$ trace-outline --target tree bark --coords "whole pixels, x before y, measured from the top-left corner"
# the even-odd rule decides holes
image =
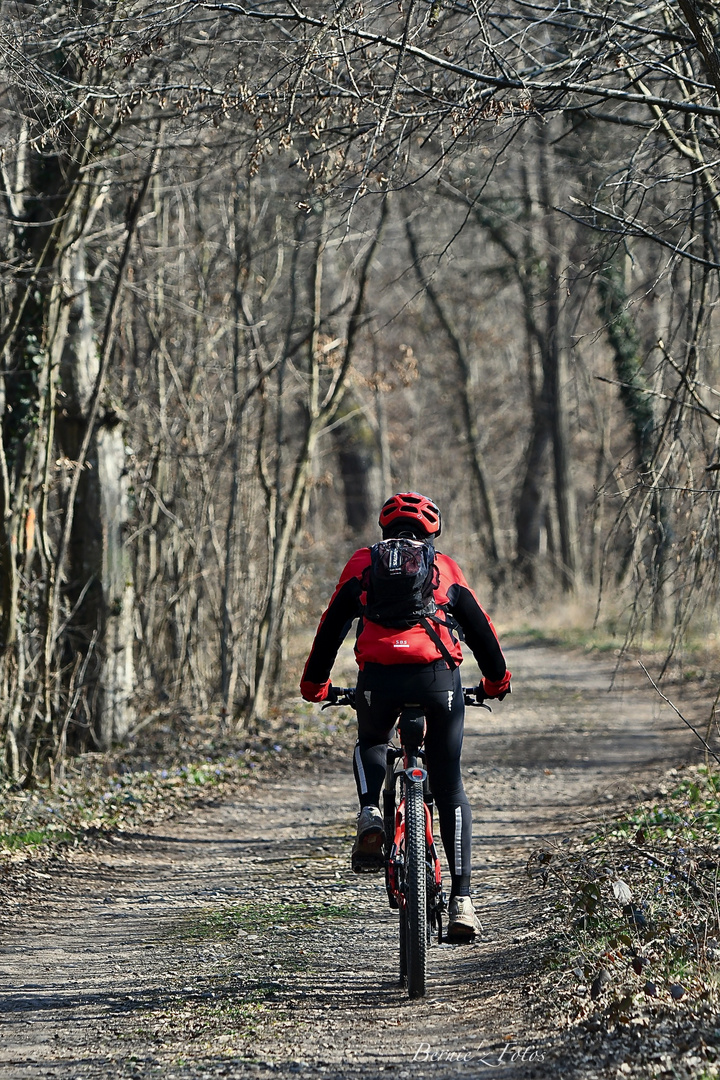
[[[666,563],[672,542],[672,534],[666,502],[660,489],[655,465],[656,449],[655,417],[650,390],[643,368],[638,331],[628,308],[628,300],[621,267],[611,262],[598,276],[598,291],[601,303],[600,313],[604,320],[612,349],[615,371],[620,386],[619,392],[632,430],[638,471],[642,483],[650,492],[650,550],[645,552],[653,596],[652,615],[653,629],[660,629],[665,621],[665,582],[667,571]]]
[[[66,663],[79,653],[94,652],[85,668],[85,681],[75,722],[91,727],[100,746],[106,748],[123,739],[135,718],[131,700],[134,689],[133,626],[134,589],[129,556],[124,543],[124,530],[129,517],[125,446],[122,416],[105,400],[87,452],[79,481],[72,519],[66,574],[67,601],[72,614],[67,624]],[[79,244],[74,257],[72,284],[73,302],[61,364],[63,404],[57,424],[58,443],[69,462],[78,462],[89,422],[95,387],[100,370],[96,328],[90,298],[84,247]]]
[[[523,476],[517,498],[515,521],[517,550],[516,555],[516,566],[529,585],[535,581],[536,564],[541,550],[541,539],[544,517],[545,487],[547,471],[547,453],[551,435],[549,416],[550,410],[549,403],[542,394],[535,407],[530,438],[524,460]]]
[[[333,427],[332,434],[337,453],[347,525],[354,537],[362,535],[374,521],[381,503],[381,469],[377,439],[354,395],[350,389],[346,394]]]
[[[151,164],[128,218],[126,241],[107,318],[101,348],[97,343],[86,274],[84,249],[80,243],[74,253],[74,315],[69,324],[61,365],[64,389],[64,407],[58,423],[58,439],[70,462],[71,476],[62,531],[48,603],[48,650],[54,649],[59,611],[59,591],[65,579],[71,614],[65,622],[70,649],[97,650],[97,655],[83,669],[87,682],[83,696],[85,714],[77,719],[91,727],[100,746],[106,748],[125,737],[134,717],[130,700],[134,685],[132,612],[134,596],[130,565],[123,534],[128,515],[125,449],[120,416],[106,399],[104,392],[129,249],[155,160]]]
[[[553,452],[555,501],[557,510],[562,583],[565,591],[572,591],[576,586],[580,568],[579,545],[575,491],[570,461],[571,457],[567,399],[568,383],[565,283],[564,275],[568,259],[565,233],[559,226],[555,205],[554,193],[557,189],[557,172],[550,132],[546,126],[541,129],[539,150],[540,192],[543,207],[546,237],[547,264],[545,298],[546,320],[543,355],[544,397],[549,405]]]
[[[715,40],[718,30],[717,25],[713,27],[708,17],[701,10],[696,0],[678,0],[678,4],[694,37],[698,47],[703,57],[708,73],[718,95],[720,96],[720,53],[716,45]],[[714,17],[717,23],[717,13]]]

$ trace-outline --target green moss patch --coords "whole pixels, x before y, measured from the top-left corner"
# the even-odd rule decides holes
[[[256,903],[244,902],[204,914],[183,928],[183,932],[194,938],[235,938],[239,932],[265,934],[274,929],[302,931],[331,918],[347,919],[357,917],[357,912],[352,905],[327,902],[284,902],[269,903],[266,899]]]

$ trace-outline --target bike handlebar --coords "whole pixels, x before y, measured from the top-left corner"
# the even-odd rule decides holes
[[[328,693],[327,697],[320,707],[324,710],[329,707],[346,705],[355,710],[356,704],[356,687],[336,687],[332,685],[328,689]]]
[[[356,709],[356,687],[336,687],[331,685],[328,690],[328,696],[320,707],[324,710],[329,707],[338,706],[348,706],[352,709]],[[486,704],[486,697],[482,684],[472,687],[462,687],[464,703],[469,706],[482,707],[491,712],[490,706]]]

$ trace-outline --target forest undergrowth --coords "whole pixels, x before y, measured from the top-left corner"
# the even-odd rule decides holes
[[[85,754],[68,762],[61,779],[23,790],[6,783],[0,790],[0,873],[8,873],[14,863],[50,858],[118,832],[150,826],[200,804],[225,799],[277,774],[291,757],[295,768],[307,767],[347,749],[351,717],[336,710],[331,722],[313,713],[309,705],[275,711],[254,735],[235,731],[212,717],[176,720],[146,732],[131,747],[100,754]]]
[[[634,1075],[678,1075],[672,1066],[679,1053],[690,1075],[708,1077],[720,1076],[720,1026],[717,1019],[720,996],[720,912],[718,890],[720,875],[720,773],[703,764],[670,771],[653,796],[628,807],[619,817],[602,822],[589,836],[538,849],[529,859],[528,874],[554,893],[556,914],[535,1009],[552,1014],[559,1030],[582,1029],[585,1049],[592,1055],[600,1045],[606,1055],[614,1044],[616,1054],[626,1050]]]

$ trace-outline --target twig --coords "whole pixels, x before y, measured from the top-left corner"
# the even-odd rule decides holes
[[[653,687],[659,695],[673,710],[682,721],[693,733],[708,753],[720,764],[720,758],[711,748],[707,742],[697,730],[682,714],[674,704],[660,689],[650,675],[648,671],[641,661],[637,660],[638,664],[645,674]]]

